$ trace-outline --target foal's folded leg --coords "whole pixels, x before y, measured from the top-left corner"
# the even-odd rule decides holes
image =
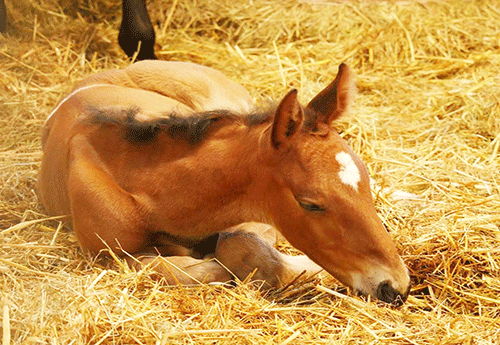
[[[193,285],[203,283],[213,283],[218,282],[223,283],[230,282],[234,277],[214,259],[205,260],[197,259],[187,256],[176,256],[166,257],[150,254],[143,255],[137,255],[127,258],[127,262],[129,266],[138,270],[146,266],[150,268],[159,275],[156,277],[165,279],[168,285]]]
[[[320,272],[322,268],[313,262],[305,255],[297,256],[292,256],[280,253],[271,245],[252,230],[251,226],[244,230],[239,226],[236,231],[229,231],[220,234],[216,249],[215,256],[219,262],[241,280],[246,279],[249,275],[253,274],[252,279],[265,282],[265,287],[280,287],[288,284],[298,277],[307,278]]]

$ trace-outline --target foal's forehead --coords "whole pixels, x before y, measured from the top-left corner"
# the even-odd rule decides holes
[[[318,140],[315,145],[313,141],[305,153],[310,155],[311,168],[314,170],[314,174],[325,184],[331,185],[333,187],[339,183],[343,185],[347,188],[357,192],[361,183],[369,178],[363,163],[342,138],[338,134],[334,134],[327,140]]]

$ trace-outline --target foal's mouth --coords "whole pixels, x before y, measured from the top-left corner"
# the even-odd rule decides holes
[[[381,282],[377,288],[375,296],[372,294],[359,290],[355,290],[357,295],[361,297],[365,297],[370,296],[382,302],[389,304],[390,306],[399,307],[403,305],[407,300],[410,293],[411,287],[411,283],[408,287],[407,290],[403,293],[397,291],[393,288],[388,280]]]

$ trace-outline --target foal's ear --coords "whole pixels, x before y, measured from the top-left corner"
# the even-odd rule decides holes
[[[339,67],[338,73],[335,80],[310,101],[306,108],[308,115],[310,114],[311,118],[308,118],[308,122],[315,123],[324,123],[329,124],[336,119],[342,116],[348,109],[353,100],[355,93],[355,87],[354,74],[346,64],[342,63]]]
[[[293,135],[299,131],[304,121],[304,114],[302,108],[297,99],[297,90],[293,89],[285,96],[277,107],[272,128],[271,139],[273,147],[277,149],[285,147],[289,145],[290,140],[293,136]]]

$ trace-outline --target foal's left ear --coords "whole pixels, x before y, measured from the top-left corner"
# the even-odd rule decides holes
[[[275,149],[287,147],[290,145],[290,141],[294,134],[296,134],[301,128],[304,121],[304,115],[302,107],[299,103],[297,97],[297,90],[293,89],[285,96],[277,107],[274,119],[271,136],[272,145]]]
[[[317,123],[324,123],[329,124],[336,119],[342,116],[348,109],[353,100],[355,93],[355,87],[354,74],[346,64],[342,63],[339,67],[338,73],[335,80],[310,101],[306,108],[308,115],[312,116],[312,118],[308,118],[308,122]]]

